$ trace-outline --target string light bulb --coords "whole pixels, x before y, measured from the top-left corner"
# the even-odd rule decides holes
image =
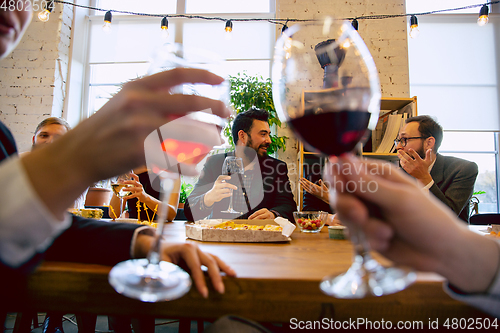
[[[53,1],[49,1],[45,3],[44,8],[43,10],[38,13],[38,19],[43,22],[47,22],[48,21],[50,17],[50,13],[52,12],[54,5]]]
[[[166,16],[164,17],[163,17],[161,21],[162,37],[163,38],[165,39],[168,38],[169,34],[168,27],[168,20]]]
[[[225,30],[225,38],[226,40],[230,40],[232,36],[231,34],[233,26],[231,19],[226,21]]]
[[[353,27],[357,32],[358,30],[359,24],[357,19],[353,19],[351,23]]]
[[[105,14],[104,19],[104,24],[102,28],[104,32],[109,33],[111,29],[112,15],[111,11],[107,11]]]
[[[288,28],[287,24],[285,23],[282,28],[281,30],[281,34],[283,34]]]
[[[418,21],[416,16],[414,15],[412,15],[410,19],[410,34],[409,32],[410,37],[414,39],[418,37],[419,33],[420,33],[418,27]]]
[[[489,10],[487,5],[483,5],[480,10],[479,15],[477,22],[479,26],[483,26],[487,24],[489,20],[488,13],[489,15]]]

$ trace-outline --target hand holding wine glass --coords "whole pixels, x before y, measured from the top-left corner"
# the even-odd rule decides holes
[[[273,99],[279,116],[289,124],[308,149],[329,156],[336,156],[355,150],[366,136],[367,130],[373,130],[377,124],[381,98],[380,85],[375,64],[365,44],[349,22],[326,18],[325,19],[293,25],[285,31],[276,43],[272,74],[273,86]],[[326,276],[320,285],[321,290],[326,294],[340,298],[360,298],[370,295],[378,296],[393,293],[404,289],[415,280],[415,274],[409,270],[395,267],[385,268],[379,265],[369,254],[370,250],[362,231],[346,217],[343,221],[348,226],[355,253],[353,263],[347,272],[338,276]]]
[[[162,257],[162,240],[169,199],[175,184],[181,174],[193,175],[197,173],[196,166],[210,151],[212,147],[221,143],[220,132],[225,124],[225,120],[214,114],[210,108],[202,111],[196,109],[182,117],[175,118],[149,135],[144,142],[144,146],[150,181],[155,185],[155,179],[160,178],[160,198],[161,204],[158,211],[158,223],[156,235],[146,259],[129,260],[118,264],[110,271],[109,281],[116,291],[130,297],[149,302],[156,302],[176,299],[188,292],[191,286],[191,280],[189,276],[183,269],[169,262],[165,262]],[[212,59],[208,57],[209,53],[185,48],[179,44],[166,44],[158,51],[153,60],[149,73],[152,74],[176,68],[196,67],[213,69],[214,64]],[[215,85],[180,82],[180,84],[171,87],[169,93],[178,96],[193,95],[206,99],[217,99],[224,102],[228,100],[229,93],[227,82]],[[198,281],[200,276],[195,276]]]
[[[231,180],[234,185],[234,181],[235,182],[239,183],[239,187],[243,187],[242,176],[244,173],[244,169],[243,162],[242,158],[240,158],[233,156],[227,156],[223,162],[222,171],[223,175],[231,176]],[[242,214],[242,213],[233,209],[233,200],[234,194],[233,189],[229,189],[231,194],[227,211],[221,211],[224,213],[238,214]]]
[[[111,178],[111,187],[114,195],[120,199],[119,216],[118,214],[117,218],[121,218],[123,213],[123,198],[130,195],[132,193],[126,189],[131,185],[126,184],[124,183],[131,179],[130,172],[128,173],[117,176]]]

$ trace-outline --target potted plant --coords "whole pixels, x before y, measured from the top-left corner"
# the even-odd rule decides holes
[[[477,214],[479,214],[479,205],[480,201],[478,197],[476,196],[487,193],[484,191],[475,191],[469,202],[470,208],[470,216]]]
[[[187,198],[190,194],[192,191],[194,187],[192,184],[185,182],[181,182],[181,185],[179,197],[179,203],[178,207],[179,209],[183,209],[186,202]]]
[[[281,122],[278,117],[274,105],[272,97],[272,82],[270,78],[264,80],[262,76],[250,76],[245,73],[239,73],[235,76],[229,76],[230,88],[230,102],[236,113],[237,114],[247,110],[252,107],[254,107],[265,110],[269,112],[269,124],[272,128],[273,124],[281,128]],[[272,134],[271,139],[272,143],[268,149],[268,154],[272,154],[281,149],[284,151],[286,150],[286,140],[289,138],[285,136],[279,136]],[[224,129],[224,133],[228,140],[231,147],[235,147],[231,133],[232,123],[234,118],[231,117],[228,123]]]

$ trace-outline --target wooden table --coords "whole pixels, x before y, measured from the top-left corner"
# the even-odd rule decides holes
[[[325,227],[320,234],[307,234],[295,232],[290,243],[278,244],[205,243],[195,241],[203,250],[217,255],[233,267],[238,274],[237,278],[224,278],[226,291],[223,296],[210,289],[209,299],[203,299],[194,288],[185,296],[172,302],[144,303],[117,294],[107,282],[107,277],[110,267],[84,264],[46,262],[29,278],[27,290],[23,296],[9,301],[9,311],[32,310],[41,312],[50,310],[70,313],[87,312],[101,314],[130,315],[136,316],[144,315],[159,318],[195,318],[212,320],[226,314],[237,314],[257,321],[289,323],[292,317],[298,320],[319,320],[324,317],[341,321],[359,318],[365,318],[372,321],[389,320],[394,322],[399,320],[422,321],[427,325],[429,319],[439,319],[442,324],[446,318],[468,318],[485,317],[480,311],[452,299],[442,289],[442,278],[434,274],[419,273],[417,282],[406,290],[392,295],[355,300],[343,300],[326,296],[319,290],[319,283],[325,275],[344,272],[349,267],[352,256],[352,247],[347,240],[330,240]],[[185,241],[184,223],[175,222],[168,225],[166,237],[168,241]]]

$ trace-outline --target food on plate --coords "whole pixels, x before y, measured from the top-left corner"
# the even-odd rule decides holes
[[[214,225],[204,224],[200,224],[200,228],[213,229],[236,230],[253,230],[274,231],[282,231],[282,227],[278,225],[257,225],[241,223],[239,224],[234,221],[227,221]]]

